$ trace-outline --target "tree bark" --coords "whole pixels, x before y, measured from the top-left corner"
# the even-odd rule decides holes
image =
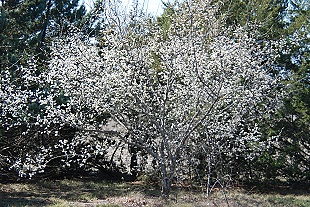
[[[138,165],[137,156],[138,150],[136,146],[129,146],[129,151],[131,156],[130,163],[130,171],[133,177],[136,178],[138,174]]]
[[[171,188],[171,179],[168,178],[166,174],[165,177],[162,178],[162,189],[161,193],[163,197],[163,198],[168,199],[170,194]]]

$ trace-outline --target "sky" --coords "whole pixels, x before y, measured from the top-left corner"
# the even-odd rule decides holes
[[[163,11],[162,7],[162,3],[161,0],[138,0],[141,5],[144,5],[144,10],[155,15],[160,15]],[[120,0],[122,1],[124,6],[128,8],[129,7],[131,6],[132,2],[132,0]],[[89,9],[89,6],[87,5],[91,5],[94,0],[86,0],[82,0],[82,2],[84,1],[85,3],[86,9]]]
[[[161,0],[139,0],[139,2],[143,5],[144,2],[144,9],[147,10],[148,13],[153,13],[154,15],[158,15],[162,13],[163,9],[162,11],[162,5]],[[122,0],[124,5],[129,5],[130,7],[132,0]]]

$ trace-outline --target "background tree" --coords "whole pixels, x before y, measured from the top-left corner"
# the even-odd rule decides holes
[[[255,121],[259,123],[264,134],[261,141],[266,141],[275,135],[273,144],[266,142],[269,146],[264,153],[248,164],[243,160],[234,161],[240,169],[245,169],[247,173],[252,172],[247,176],[257,181],[262,180],[266,177],[269,180],[277,180],[284,177],[287,181],[294,180],[307,180],[307,172],[309,168],[308,162],[309,152],[309,141],[308,137],[309,121],[307,118],[309,113],[309,105],[308,100],[303,97],[308,94],[309,82],[309,43],[309,1],[280,0],[278,1],[224,1],[218,14],[225,21],[227,25],[245,25],[248,21],[257,23],[259,26],[258,38],[268,40],[285,38],[287,41],[287,51],[280,51],[277,61],[278,66],[273,73],[282,77],[282,85],[291,85],[287,89],[288,96],[283,104],[282,109],[270,117],[268,116]],[[291,160],[298,160],[296,163]],[[289,122],[287,117],[291,117]],[[302,125],[303,128],[296,127]],[[302,113],[296,112],[301,110]],[[237,173],[242,175],[242,172]]]
[[[53,138],[38,132],[39,126],[34,126],[36,121],[32,117],[39,116],[44,114],[44,106],[39,105],[35,95],[40,89],[43,94],[49,89],[46,85],[36,82],[41,72],[46,68],[49,57],[48,45],[51,45],[51,37],[56,36],[56,31],[62,31],[62,35],[68,32],[68,26],[72,24],[77,26],[82,19],[85,13],[84,6],[79,6],[78,0],[70,1],[54,1],[50,0],[28,1],[2,1],[1,7],[0,28],[0,49],[1,89],[1,102],[3,103],[11,100],[15,100],[15,104],[23,103],[23,106],[19,105],[19,109],[1,117],[2,125],[0,128],[1,164],[2,172],[11,172],[10,167],[11,163],[4,160],[14,160],[23,157],[27,154],[31,154],[36,152],[36,148],[40,148],[44,144],[54,142]],[[1,105],[1,112],[8,110],[5,105]],[[23,122],[17,122],[16,120],[19,115]],[[7,128],[8,118],[12,127]],[[24,92],[18,94],[21,89]],[[11,84],[12,88],[8,89]],[[29,79],[30,75],[33,79]],[[3,97],[3,93],[7,95]],[[28,134],[24,134],[27,130]],[[7,175],[4,173],[0,175]]]
[[[286,25],[285,19],[287,16],[287,11],[289,4],[290,0],[271,0],[273,1],[265,0],[256,0],[258,1],[250,0],[241,0],[231,1],[227,0],[222,3],[219,13],[222,17],[227,25],[245,25],[251,22],[258,25],[262,25],[259,29],[259,35],[263,38],[276,39],[281,37],[285,33],[284,28]],[[218,2],[217,0],[213,2]]]
[[[0,66],[1,70],[16,64],[25,64],[29,58],[29,57],[41,55],[44,61],[46,53],[47,32],[51,25],[57,25],[63,29],[66,23],[77,23],[81,20],[85,13],[85,9],[84,6],[79,6],[79,1],[77,0],[72,1],[64,0],[57,1],[49,0],[42,0],[36,1],[32,0],[26,1],[10,1],[5,1],[1,8],[0,27],[0,36],[1,46],[0,48],[1,62]],[[52,32],[48,36],[52,37]]]

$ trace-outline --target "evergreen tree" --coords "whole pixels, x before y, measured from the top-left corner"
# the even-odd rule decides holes
[[[0,56],[1,60],[0,67],[2,71],[7,67],[9,67],[20,64],[25,64],[27,60],[35,55],[40,55],[41,59],[45,60],[45,45],[48,41],[46,36],[52,36],[53,32],[47,34],[50,27],[58,24],[60,28],[64,28],[66,22],[77,23],[82,19],[85,13],[85,7],[78,5],[78,0],[61,0],[57,1],[49,0],[29,0],[25,1],[15,0],[2,1],[0,24]]]
[[[245,25],[250,22],[259,23],[260,38],[267,39],[275,39],[286,38],[288,50],[280,53],[277,63],[279,69],[273,72],[283,79],[283,85],[286,89],[288,95],[283,104],[282,108],[271,117],[266,117],[258,121],[261,125],[266,135],[262,138],[268,143],[273,137],[276,138],[269,147],[247,170],[249,171],[256,170],[257,178],[261,178],[260,174],[269,179],[283,177],[290,181],[294,181],[309,180],[309,164],[310,146],[309,139],[310,129],[309,68],[310,64],[309,47],[309,36],[310,32],[309,27],[309,10],[310,4],[309,0],[238,0],[234,1],[225,1],[219,14],[221,15],[227,26],[241,25]]]
[[[280,59],[280,63],[284,63],[284,67],[287,75],[285,81],[289,87],[288,88],[289,94],[284,103],[282,108],[275,117],[275,125],[271,128],[277,133],[281,133],[280,140],[279,140],[281,148],[277,151],[281,153],[281,157],[289,157],[288,162],[283,161],[279,170],[282,174],[286,174],[291,181],[310,181],[310,167],[309,163],[310,147],[309,137],[310,133],[310,51],[309,42],[310,26],[309,22],[310,10],[309,12],[310,2],[306,0],[303,1],[290,1],[290,7],[287,14],[288,21],[287,25],[288,39],[290,39],[292,43],[290,44],[291,52]]]
[[[226,25],[245,25],[249,23],[255,23],[262,26],[260,28],[260,35],[264,37],[271,38],[276,38],[283,35],[285,24],[284,17],[286,16],[286,12],[288,5],[289,0],[237,0],[233,1],[224,1],[222,6],[221,13],[225,19]]]

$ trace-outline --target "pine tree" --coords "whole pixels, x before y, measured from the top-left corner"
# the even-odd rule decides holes
[[[245,25],[250,22],[259,23],[260,38],[267,39],[275,39],[286,38],[288,50],[280,53],[277,63],[279,68],[274,73],[283,79],[283,85],[286,89],[288,95],[284,102],[282,107],[274,116],[263,119],[259,121],[265,133],[264,140],[269,140],[273,137],[278,137],[274,144],[253,163],[253,169],[264,174],[264,176],[270,179],[279,176],[284,177],[288,180],[294,181],[309,180],[309,156],[310,152],[309,143],[310,126],[309,71],[310,60],[309,45],[309,18],[310,14],[309,10],[310,4],[309,0],[237,0],[235,1],[225,1],[219,14],[221,15],[227,26],[241,25]]]
[[[260,28],[260,33],[263,37],[272,38],[276,38],[282,35],[284,31],[283,30],[285,26],[284,18],[286,14],[286,8],[287,10],[289,0],[237,0],[233,1],[224,1],[221,8],[219,15],[222,15],[225,21],[227,26],[234,25],[245,25],[251,23],[255,23],[262,26]],[[217,0],[213,2],[218,2]]]
[[[53,34],[47,34],[50,27],[57,24],[62,28],[64,28],[64,22],[72,23],[74,22],[78,23],[83,17],[85,13],[85,7],[78,5],[78,0],[72,0],[74,1],[66,0],[55,1],[49,0],[30,0],[26,1],[14,0],[2,1],[0,24],[0,56],[1,60],[0,67],[3,71],[5,68],[20,64],[25,64],[27,60],[35,55],[40,55],[41,59],[45,59],[45,50],[44,46],[48,42],[47,37]]]

